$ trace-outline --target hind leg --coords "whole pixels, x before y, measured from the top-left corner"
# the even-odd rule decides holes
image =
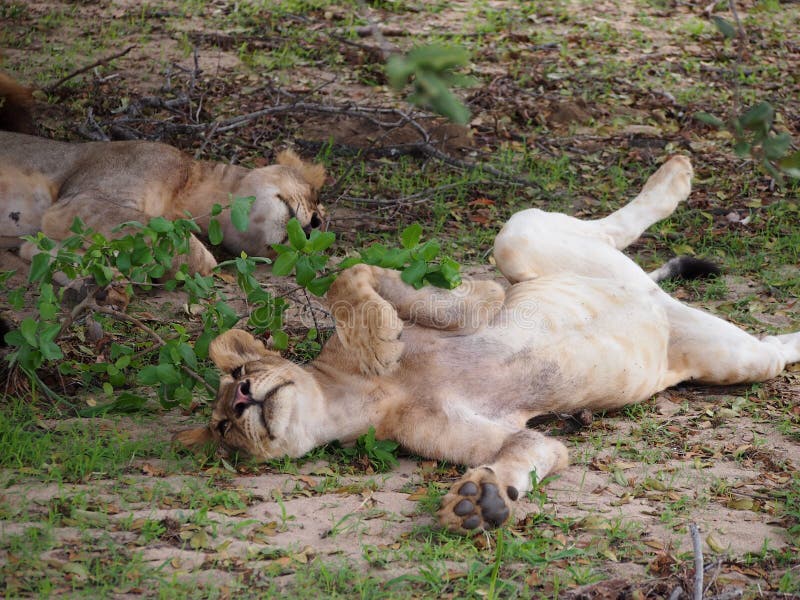
[[[580,220],[560,213],[550,213],[536,209],[525,210],[513,215],[500,232],[495,241],[494,254],[497,266],[510,282],[514,283],[553,273],[568,272],[587,276],[639,281],[645,284],[654,285],[640,268],[620,251],[640,236],[647,227],[671,214],[679,203],[687,198],[691,188],[692,167],[687,157],[679,156],[671,159],[650,177],[639,195],[627,205],[605,218],[591,221]]]
[[[759,339],[728,322],[700,310],[688,306],[663,294],[670,328],[670,339],[668,353],[669,372],[664,387],[686,380],[695,380],[707,383],[724,385],[740,383],[765,381],[778,375],[786,365],[800,361],[800,332],[766,337]]]

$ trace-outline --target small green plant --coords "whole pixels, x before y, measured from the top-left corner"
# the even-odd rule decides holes
[[[398,464],[396,454],[399,447],[399,443],[389,440],[377,440],[374,427],[370,427],[367,433],[359,437],[354,446],[340,449],[341,454],[348,459],[361,459],[366,460],[373,469],[378,472],[386,472]]]

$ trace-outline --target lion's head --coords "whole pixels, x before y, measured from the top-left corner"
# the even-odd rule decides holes
[[[221,372],[219,388],[209,427],[184,431],[177,434],[176,440],[188,446],[204,442],[214,441],[225,451],[242,451],[256,458],[265,460],[286,455],[301,456],[314,447],[314,442],[303,430],[303,415],[314,409],[321,394],[314,379],[300,367],[269,350],[250,334],[242,330],[230,330],[216,338],[210,345],[210,356]]]
[[[270,245],[285,242],[287,222],[295,216],[305,229],[319,228],[323,225],[324,211],[318,200],[319,192],[325,181],[325,170],[322,165],[305,163],[291,149],[278,154],[277,164],[251,170],[240,182],[234,195],[238,197],[256,197],[250,212],[249,227],[243,232],[236,230],[229,219],[221,220],[223,231],[223,246],[230,252],[236,254],[243,251],[252,256],[274,256]]]

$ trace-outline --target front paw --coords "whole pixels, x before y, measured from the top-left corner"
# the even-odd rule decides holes
[[[497,528],[507,521],[511,513],[510,509],[511,501],[518,497],[518,490],[511,486],[506,489],[500,484],[493,470],[487,467],[481,467],[467,471],[442,500],[442,506],[438,513],[440,524],[451,531],[464,534]]]
[[[363,374],[380,376],[392,372],[398,365],[404,349],[404,343],[399,340],[403,329],[403,322],[398,317],[395,311],[387,304],[386,306],[367,305],[356,317],[353,322],[340,325],[341,339],[347,350],[351,352],[358,362],[359,368]]]

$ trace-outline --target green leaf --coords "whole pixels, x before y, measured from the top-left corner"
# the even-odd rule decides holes
[[[288,346],[288,335],[283,331],[278,330],[272,332],[272,338],[274,347],[279,350],[285,350]]]
[[[183,363],[194,369],[198,368],[197,367],[197,358],[194,349],[186,343],[181,343],[178,347],[178,351]]]
[[[273,263],[272,270],[273,274],[279,276],[286,276],[290,274],[294,268],[298,260],[299,256],[297,251],[289,251],[278,256]]]
[[[307,288],[309,292],[316,296],[321,297],[326,293],[336,278],[336,275],[331,274],[324,277],[317,278],[308,283]]]
[[[321,252],[327,249],[335,242],[336,236],[334,232],[322,232],[318,230],[313,230],[309,238],[308,249],[313,252]]]
[[[292,247],[299,251],[304,249],[308,241],[300,223],[298,219],[292,217],[287,224],[287,232],[289,241]]]
[[[180,383],[181,378],[179,371],[171,364],[162,363],[156,366],[156,373],[160,382],[167,385],[174,385]]]
[[[55,342],[43,340],[41,341],[39,349],[42,355],[45,360],[58,360],[63,358],[63,354],[59,346]]]
[[[763,142],[764,153],[769,160],[778,160],[784,157],[791,147],[792,139],[788,133],[784,132],[768,138]]]
[[[248,197],[234,198],[231,204],[231,222],[237,230],[243,232],[248,229],[250,212],[253,204],[256,198],[253,195]]]
[[[300,286],[305,287],[316,277],[316,270],[311,266],[309,258],[306,256],[300,256],[295,265],[296,281]]]
[[[438,255],[440,251],[440,245],[437,241],[433,240],[429,240],[419,249],[418,254],[422,259],[429,262],[435,259]]]
[[[211,216],[214,217],[218,216],[222,212],[223,208],[221,204],[218,203],[214,203],[212,207],[211,212]]]
[[[338,264],[338,268],[342,270],[349,268],[357,264],[361,264],[363,261],[362,257],[358,256],[359,257],[348,257],[343,260]]]
[[[402,271],[401,278],[404,282],[417,288],[421,287],[423,278],[427,272],[427,265],[425,261],[420,259],[417,259],[408,267]]]
[[[208,230],[208,235],[210,243],[215,246],[220,244],[223,239],[223,235],[221,226],[220,222],[216,219],[212,218],[209,223]]]
[[[733,24],[721,17],[716,15],[712,15],[711,18],[712,21],[716,27],[724,37],[731,39],[737,37],[737,32]]]
[[[197,339],[195,342],[194,349],[197,358],[204,360],[208,357],[208,350],[210,343],[216,335],[216,333],[212,331],[204,331]]]
[[[33,256],[29,273],[28,280],[29,282],[44,281],[49,280],[49,269],[51,261],[51,257],[49,253],[42,252]]]
[[[131,267],[131,255],[126,252],[121,252],[117,254],[115,262],[117,269],[124,273],[127,273]]]
[[[38,339],[37,335],[38,327],[38,322],[31,317],[26,317],[20,324],[19,330],[25,340],[30,346],[35,348],[38,347]]]
[[[381,267],[393,269],[398,269],[410,261],[411,253],[409,249],[392,248],[387,250],[381,258],[380,263],[379,263]]]
[[[147,365],[139,371],[136,377],[137,382],[142,385],[155,385],[160,383],[156,366],[154,365]]]
[[[418,90],[416,95],[416,103],[429,104],[432,110],[458,124],[465,124],[469,121],[470,115],[469,111],[448,88],[446,83],[435,73],[420,71],[415,74]]]
[[[99,286],[106,286],[112,281],[113,275],[112,269],[103,264],[94,264],[89,269],[89,271],[92,275]]]
[[[148,227],[154,231],[158,233],[167,233],[173,231],[174,227],[173,223],[163,217],[153,217],[148,223]]]
[[[694,114],[694,118],[699,121],[708,125],[718,128],[724,127],[724,122],[717,117],[709,113],[700,111]]]
[[[743,128],[754,131],[759,130],[767,131],[771,128],[775,113],[773,107],[767,102],[762,102],[749,109],[746,113],[740,117],[739,122]]]
[[[422,226],[418,223],[413,223],[404,229],[400,237],[402,246],[407,249],[411,249],[417,246],[421,238],[422,232]]]

